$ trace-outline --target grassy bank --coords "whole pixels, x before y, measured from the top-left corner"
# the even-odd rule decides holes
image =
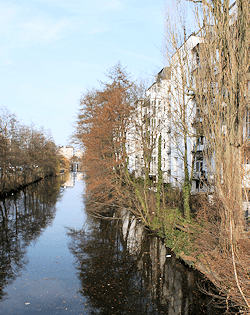
[[[185,219],[183,209],[181,194],[179,190],[168,189],[163,195],[166,200],[162,200],[162,208],[150,210],[148,214],[144,219],[144,223],[151,229],[164,239],[165,244],[179,257],[185,261],[188,265],[200,271],[215,285],[219,292],[217,297],[223,306],[227,308],[229,313],[231,308],[238,307],[242,314],[249,314],[249,308],[248,301],[250,297],[249,266],[249,256],[250,244],[247,221],[243,230],[239,239],[231,239],[230,230],[222,229],[223,221],[221,214],[221,207],[224,207],[214,194],[213,203],[206,194],[200,194],[195,196],[191,196],[191,215],[190,220]]]

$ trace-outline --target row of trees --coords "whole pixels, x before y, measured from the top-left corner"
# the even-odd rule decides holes
[[[109,81],[102,84],[102,88],[88,91],[82,96],[80,104],[81,108],[78,114],[77,128],[73,138],[83,147],[84,153],[84,168],[87,180],[87,193],[90,201],[95,204],[96,209],[105,205],[115,205],[122,194],[122,190],[119,189],[122,184],[124,179],[127,161],[126,142],[126,133],[134,106],[133,107],[136,97],[136,85],[130,80],[128,75],[119,63],[114,68],[110,69],[107,75]]]
[[[5,108],[1,108],[0,121],[0,193],[3,194],[13,189],[17,189],[36,180],[47,176],[56,174],[60,172],[60,160],[58,155],[56,146],[49,132],[42,129],[38,130],[33,126],[28,127],[20,123],[15,115],[11,113]]]
[[[129,173],[126,140],[129,128],[138,122],[138,107],[135,100],[140,98],[140,90],[118,63],[108,75],[110,82],[103,84],[102,89],[89,91],[83,95],[78,116],[75,138],[83,147],[85,152],[84,163],[86,170],[88,196],[95,210],[105,206],[127,207],[135,213],[148,225],[158,230],[165,238],[165,243],[180,253],[187,253],[187,248],[196,258],[197,264],[225,295],[227,303],[229,297],[236,304],[242,306],[245,311],[250,311],[250,298],[248,253],[250,248],[250,243],[247,222],[244,218],[243,201],[248,201],[246,165],[249,143],[246,125],[249,120],[249,44],[250,17],[248,0],[236,0],[234,17],[231,13],[231,6],[228,0],[192,0],[197,4],[195,11],[199,41],[196,51],[196,64],[188,61],[189,46],[179,47],[186,41],[186,31],[185,18],[176,19],[180,24],[170,23],[169,15],[166,21],[169,56],[172,83],[176,88],[174,93],[171,89],[172,103],[171,111],[173,130],[172,137],[178,146],[183,162],[184,180],[181,195],[163,188],[161,169],[161,137],[159,133],[153,143],[149,137],[151,118],[146,117],[144,126],[138,134],[144,155],[144,178],[137,178]],[[198,202],[192,204],[191,188],[194,170],[194,159],[190,159],[188,148],[192,143],[194,158],[199,142],[199,138],[205,136],[206,141],[206,149],[203,153],[209,169],[213,174],[213,200],[209,202],[206,196],[200,196]],[[154,193],[148,174],[152,150],[158,146],[158,184]],[[190,118],[195,110],[198,117],[195,123]],[[175,63],[171,56],[175,53]],[[192,210],[196,212],[196,216],[192,215]],[[200,263],[208,267],[204,269]]]

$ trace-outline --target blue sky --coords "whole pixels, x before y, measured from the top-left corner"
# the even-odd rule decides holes
[[[164,16],[165,0],[29,0],[0,0],[0,71],[1,75],[0,90],[0,107],[5,106],[25,124],[29,125],[33,123],[38,127],[42,126],[46,129],[50,129],[57,145],[67,145],[69,137],[74,129],[74,123],[81,95],[88,88],[99,86],[98,80],[105,80],[104,74],[107,69],[113,66],[119,61],[132,74],[134,78],[145,77],[150,80],[164,65],[164,59],[162,55],[162,48],[164,32]]]

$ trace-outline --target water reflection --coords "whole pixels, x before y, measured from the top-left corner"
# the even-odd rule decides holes
[[[44,180],[26,188],[21,192],[5,200],[0,200],[0,300],[7,296],[4,291],[5,286],[9,284],[19,276],[21,271],[27,263],[26,255],[27,249],[31,242],[35,242],[47,226],[50,225],[55,215],[55,205],[62,192],[60,189],[62,178],[58,177]]]
[[[196,285],[198,276],[180,262],[169,252],[159,238],[154,237],[140,225],[130,213],[124,210],[119,213],[111,214],[111,219],[101,220],[89,216],[87,226],[85,222],[86,218],[82,196],[84,186],[73,172],[62,187],[58,178],[44,181],[29,187],[23,192],[7,200],[0,200],[1,209],[0,214],[0,284],[1,314],[60,314],[100,314],[104,315],[121,314],[147,314],[151,315],[168,314],[174,315],[185,314],[221,314],[208,303],[207,297],[199,292]],[[3,291],[8,292],[9,299],[3,300],[6,295]],[[74,189],[69,186],[73,183],[77,183]],[[17,280],[7,287],[15,279]]]
[[[68,174],[66,175],[68,175],[65,182],[64,181],[63,187],[66,188],[73,188],[75,185],[76,181],[81,181],[83,178],[83,173],[79,172],[72,172]]]
[[[142,277],[137,273],[137,262],[122,245],[120,241],[120,234],[117,228],[118,221],[112,221],[102,220],[99,225],[93,226],[87,235],[83,231],[77,232],[71,232],[72,240],[70,247],[71,250],[77,258],[77,265],[78,273],[81,283],[81,291],[84,297],[88,299],[89,309],[89,314],[158,314],[148,292],[145,288]]]
[[[129,212],[123,211],[118,214],[121,219],[115,217],[111,220],[101,220],[93,219],[89,229],[78,231],[70,231],[71,238],[70,249],[77,259],[76,267],[81,284],[81,293],[88,300],[89,314],[167,314],[172,315],[189,314],[222,314],[221,310],[215,308],[205,295],[200,292],[197,287],[197,282],[202,280],[198,273],[192,271],[183,264],[170,253],[159,238],[149,234],[135,219]]]

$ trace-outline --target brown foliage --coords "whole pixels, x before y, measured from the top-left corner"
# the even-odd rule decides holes
[[[245,180],[246,166],[244,160],[244,151],[249,141],[249,132],[246,128],[246,118],[248,117],[249,105],[248,95],[249,91],[249,54],[250,38],[249,34],[250,24],[250,6],[248,0],[238,0],[231,6],[229,1],[214,0],[208,2],[200,1],[202,14],[198,16],[203,42],[199,47],[198,52],[199,64],[194,74],[196,85],[195,97],[200,113],[207,144],[206,145],[207,160],[210,160],[209,170],[214,174],[214,196],[213,203],[202,206],[203,212],[200,216],[203,223],[201,235],[197,242],[200,252],[203,256],[202,262],[206,267],[206,272],[217,286],[221,290],[237,305],[241,305],[246,311],[250,311],[250,304],[249,261],[248,254],[250,247],[249,233],[244,214],[244,203],[242,190],[248,188],[249,184]],[[215,220],[210,214],[215,214]]]
[[[244,230],[241,234],[241,239],[234,244],[233,248],[227,244],[231,243],[230,235],[230,231],[221,231],[221,216],[223,204],[219,199],[214,197],[209,203],[205,194],[199,201],[199,209],[197,209],[197,218],[198,222],[201,227],[197,239],[196,237],[195,245],[197,249],[197,255],[199,262],[196,266],[215,284],[218,290],[222,293],[219,297],[220,302],[228,307],[228,311],[230,312],[230,307],[237,307],[241,308],[242,313],[248,314],[249,310],[246,303],[250,298],[250,269],[249,264],[250,254],[250,241],[248,228],[246,225]],[[242,290],[243,294],[239,291]]]
[[[57,156],[57,149],[50,134],[42,129],[38,130],[33,126],[28,127],[19,123],[15,115],[10,113],[6,108],[1,108],[0,111],[0,194],[3,194],[12,190],[19,189],[23,186],[28,184],[40,178],[59,173],[59,160]]]
[[[119,196],[119,189],[124,168],[126,164],[126,150],[125,146],[126,138],[126,133],[128,126],[131,112],[133,108],[134,93],[135,85],[129,80],[128,73],[118,64],[109,71],[107,76],[111,82],[106,83],[102,83],[103,88],[99,90],[95,90],[87,91],[81,99],[77,122],[77,129],[74,138],[84,149],[84,169],[86,174],[87,188],[87,196],[91,198],[91,202],[94,202],[97,209],[101,205],[114,204]]]

